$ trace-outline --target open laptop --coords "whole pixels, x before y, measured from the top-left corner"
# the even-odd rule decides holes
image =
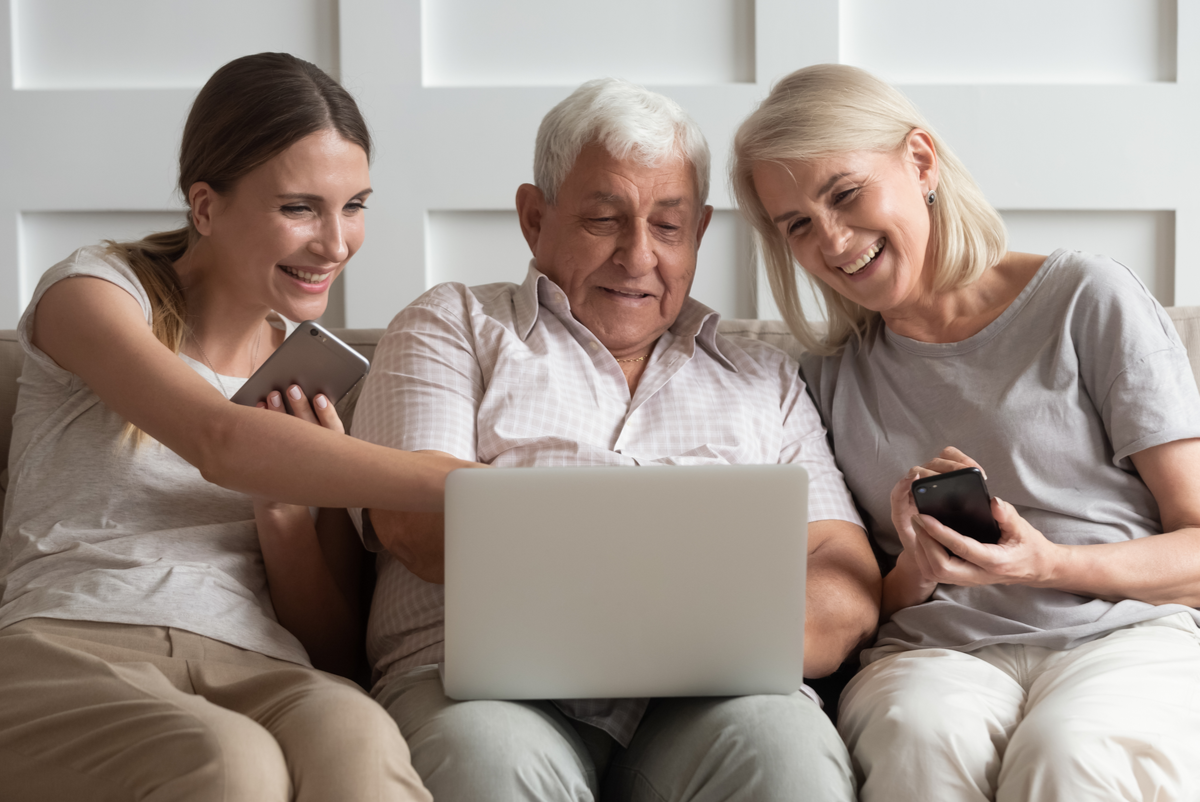
[[[444,689],[454,699],[555,699],[792,693],[802,686],[807,519],[807,473],[797,465],[733,466],[522,468],[453,471],[446,483]]]

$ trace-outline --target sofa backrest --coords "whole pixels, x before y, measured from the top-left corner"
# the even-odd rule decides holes
[[[0,331],[0,454],[2,458],[0,476],[0,508],[2,508],[8,482],[7,463],[12,431],[12,416],[16,405],[17,383],[23,359],[15,331]],[[797,359],[803,351],[782,322],[735,319],[721,321],[720,329],[723,333],[740,335],[765,341],[780,348]],[[1194,375],[1200,377],[1200,306],[1168,308],[1168,312],[1187,350]],[[369,360],[373,358],[375,348],[383,329],[333,329],[335,333]],[[358,387],[338,406],[344,421],[349,426],[357,399]]]

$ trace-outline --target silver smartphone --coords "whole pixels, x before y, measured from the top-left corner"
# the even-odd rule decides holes
[[[231,398],[235,403],[254,407],[276,389],[286,395],[287,388],[294,384],[299,385],[310,401],[318,394],[323,394],[336,405],[369,371],[369,361],[316,322],[304,321],[288,337]]]

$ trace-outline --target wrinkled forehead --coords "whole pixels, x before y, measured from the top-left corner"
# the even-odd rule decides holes
[[[613,154],[600,144],[594,143],[582,149],[568,173],[560,192],[577,200],[601,201],[611,203],[644,203],[652,201],[655,205],[696,209],[699,205],[698,190],[694,166],[680,151],[657,157],[648,156],[635,148],[625,154]]]

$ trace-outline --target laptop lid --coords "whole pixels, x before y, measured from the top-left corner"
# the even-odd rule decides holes
[[[454,699],[553,699],[792,693],[803,684],[803,638],[807,526],[807,473],[797,465],[735,466],[516,468],[458,470],[449,475],[446,487],[445,568],[445,690]]]

